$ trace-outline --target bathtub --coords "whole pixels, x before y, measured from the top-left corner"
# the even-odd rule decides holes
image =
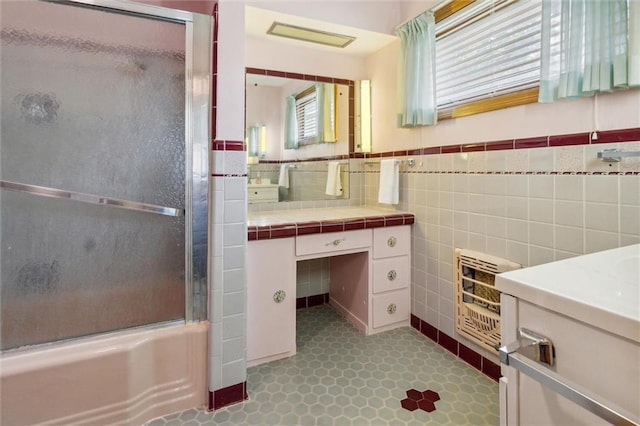
[[[117,332],[7,352],[0,357],[0,424],[7,426],[42,424],[51,425],[103,425],[108,424],[141,425],[158,416],[207,404],[207,322],[187,324],[181,322]]]

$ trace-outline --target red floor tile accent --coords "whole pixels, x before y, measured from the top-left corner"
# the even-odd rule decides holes
[[[422,392],[415,389],[411,389],[405,392],[408,398],[401,400],[401,406],[409,411],[413,411],[419,408],[420,409],[427,412],[436,411],[435,402],[441,399],[438,393],[431,390],[426,390]]]

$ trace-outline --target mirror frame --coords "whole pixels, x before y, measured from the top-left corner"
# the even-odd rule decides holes
[[[347,85],[349,89],[348,98],[349,109],[348,114],[349,137],[348,146],[348,154],[345,158],[353,158],[356,156],[355,149],[355,132],[354,128],[355,116],[355,81],[353,80],[306,74],[297,73],[274,70],[249,67],[245,67],[245,74],[253,74],[302,80],[317,82]],[[317,159],[308,159],[312,161]]]

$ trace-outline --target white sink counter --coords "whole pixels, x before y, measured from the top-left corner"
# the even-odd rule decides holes
[[[624,247],[576,257],[559,261],[503,273],[496,276],[495,286],[498,290],[529,302],[595,326],[617,335],[640,342],[640,244]]]

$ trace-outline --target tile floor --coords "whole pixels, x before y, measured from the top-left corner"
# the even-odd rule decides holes
[[[149,421],[148,426],[179,425],[407,425],[499,425],[498,384],[409,327],[399,329],[366,337],[349,324],[329,305],[297,310],[297,356],[250,368],[247,381],[249,400],[211,413],[203,409],[193,409]],[[422,392],[430,390],[438,394],[440,399],[434,402],[435,410],[430,412],[421,409],[407,410],[400,403],[411,395],[406,392],[412,389]]]

